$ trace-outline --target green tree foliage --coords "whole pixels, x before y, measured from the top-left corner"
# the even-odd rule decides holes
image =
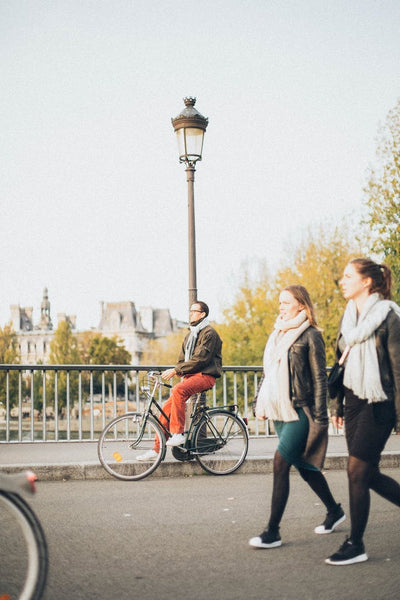
[[[66,321],[61,321],[58,326],[50,346],[49,364],[54,365],[74,365],[81,364],[81,358],[79,350],[77,337],[73,335],[70,324]],[[73,402],[77,398],[78,392],[78,373],[75,371],[71,371],[68,378],[66,371],[60,370],[55,375],[52,371],[48,377],[48,381],[46,389],[48,403],[55,404],[56,392],[57,388],[58,411],[67,405],[67,389],[69,384],[69,395]]]
[[[111,338],[96,334],[86,337],[87,342],[86,347],[81,347],[81,351],[87,364],[100,365],[129,365],[131,362],[131,355],[124,346],[121,340],[115,336]],[[94,371],[93,376],[93,392],[98,393],[102,392],[103,382],[102,373]],[[105,375],[104,383],[108,388],[110,397],[112,397],[114,375],[112,372]],[[122,372],[116,372],[116,383],[118,392],[123,392],[124,376]]]
[[[277,292],[267,275],[263,275],[259,281],[252,280],[247,272],[246,272],[233,305],[224,311],[224,322],[216,327],[223,341],[223,361],[225,365],[260,365],[267,336],[271,330],[276,317],[277,297]]]
[[[16,334],[11,325],[5,325],[4,329],[0,327],[0,364],[19,364],[19,359],[18,342]]]
[[[181,350],[183,340],[188,330],[186,329],[182,329],[172,333],[164,338],[149,340],[144,351],[140,362],[145,365],[161,365],[166,366],[175,364]]]
[[[280,291],[286,286],[294,284],[304,285],[309,292],[316,309],[318,323],[323,332],[327,348],[327,363],[333,362],[337,329],[345,303],[339,287],[339,282],[344,268],[349,259],[360,254],[358,244],[344,226],[330,231],[321,227],[314,232],[309,231],[305,239],[294,253],[290,265],[281,267],[273,278],[264,276],[257,282],[251,281],[246,273],[234,304],[224,312],[225,321],[217,327],[224,343],[223,354],[225,365],[261,365],[265,345],[278,313],[278,300]]]
[[[18,342],[17,337],[11,325],[5,325],[3,329],[0,326],[0,364],[18,364],[20,359],[19,357]],[[11,371],[8,378],[10,404],[12,405],[16,403],[18,399],[18,374]],[[7,377],[5,371],[0,371],[0,400],[5,406],[6,402],[6,393]]]
[[[360,255],[360,249],[357,242],[343,224],[330,231],[326,227],[320,226],[314,231],[309,230],[305,239],[299,246],[294,255],[292,265],[282,269],[277,273],[275,284],[279,290],[291,284],[299,284],[304,286],[308,291],[315,308],[318,325],[322,330],[326,346],[328,364],[334,362],[334,351],[338,327],[346,302],[342,295],[339,284],[345,266],[350,259]]]
[[[77,337],[73,335],[71,327],[68,321],[61,321],[58,326],[55,332],[52,340],[50,346],[49,364],[55,365],[70,364],[70,365],[81,364],[81,360]]]
[[[98,335],[94,335],[90,342],[88,352],[90,364],[105,365],[128,365],[131,361],[131,354],[127,351],[122,342],[122,341],[115,336],[111,338]]]
[[[376,152],[377,162],[375,167],[368,170],[368,181],[364,191],[365,204],[368,211],[368,215],[365,221],[371,230],[372,238],[372,249],[391,267],[394,279],[394,299],[400,303],[400,98],[394,108],[389,112],[385,123],[381,128],[378,135],[378,144]]]

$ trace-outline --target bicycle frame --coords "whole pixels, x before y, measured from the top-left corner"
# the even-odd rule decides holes
[[[147,420],[149,415],[153,417],[164,433],[168,437],[172,434],[161,421],[157,413],[151,409],[153,405],[159,411],[169,423],[169,419],[162,409],[162,408],[155,398],[157,390],[162,386],[173,387],[160,381],[159,376],[149,372],[149,380],[154,375],[154,382],[152,388],[141,387],[147,397],[148,402],[141,418],[142,424],[138,435],[138,439],[129,446],[133,448],[139,445],[143,437],[145,431]],[[214,432],[220,439],[223,445],[225,443],[221,436],[211,422],[210,415],[213,411],[218,411],[228,409],[227,412],[237,414],[238,405],[232,405],[226,406],[219,408],[199,407],[201,396],[200,392],[196,398],[192,413],[190,416],[190,422],[186,440],[181,451],[184,451],[193,456],[197,454],[205,454],[204,447],[202,450],[190,447],[190,443],[196,423],[196,418],[205,415],[208,423]]]
[[[148,403],[143,413],[143,425],[141,433],[142,436],[148,416],[150,415],[154,418],[165,434],[169,437],[171,433],[165,425],[161,421],[157,413],[151,409],[153,404],[156,408],[169,423],[169,418],[162,409],[162,408],[155,398],[156,392],[161,386],[170,387],[173,387],[168,384],[163,383],[156,377],[152,390],[150,392],[148,389],[142,388],[148,397]],[[201,393],[196,394],[196,399],[192,414],[190,416],[190,423],[189,428],[187,431],[187,439],[190,439],[194,426],[195,417],[199,416],[207,411],[212,410],[207,407],[199,407]]]
[[[169,419],[162,409],[162,408],[158,403],[155,398],[156,391],[162,386],[171,388],[171,386],[162,382],[155,375],[153,387],[148,389],[146,387],[142,387],[142,391],[147,395],[148,404],[143,412],[141,419],[142,424],[136,441],[130,444],[131,449],[138,446],[142,440],[149,414],[154,418],[165,434],[169,436],[171,434],[160,420],[155,412],[153,412],[151,408],[154,404],[157,409],[165,418],[168,422]],[[151,371],[149,374],[149,379],[154,375]],[[132,413],[133,418],[138,413]]]

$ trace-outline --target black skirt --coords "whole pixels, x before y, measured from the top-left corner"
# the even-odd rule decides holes
[[[349,389],[345,387],[345,401],[344,410],[345,432],[349,455],[355,457],[371,464],[378,465],[380,460],[380,456],[389,437],[395,425],[395,410],[393,401],[384,401],[368,404],[367,400],[360,399]]]

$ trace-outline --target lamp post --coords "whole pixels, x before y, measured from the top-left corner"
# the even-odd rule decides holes
[[[188,227],[189,271],[189,308],[197,299],[196,253],[195,228],[194,191],[195,168],[196,162],[202,160],[202,152],[204,136],[208,123],[208,119],[201,115],[194,107],[197,98],[189,97],[184,98],[185,107],[177,117],[171,119],[177,137],[179,154],[179,162],[185,162],[188,186]]]

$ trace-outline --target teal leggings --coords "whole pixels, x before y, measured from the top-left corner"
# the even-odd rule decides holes
[[[302,458],[306,445],[309,428],[308,418],[302,408],[296,410],[299,417],[299,421],[282,422],[284,421],[274,421],[274,426],[279,438],[279,444],[277,449],[281,456],[290,464],[294,466],[298,469],[301,468],[316,471],[320,470],[309,463],[305,462]]]

